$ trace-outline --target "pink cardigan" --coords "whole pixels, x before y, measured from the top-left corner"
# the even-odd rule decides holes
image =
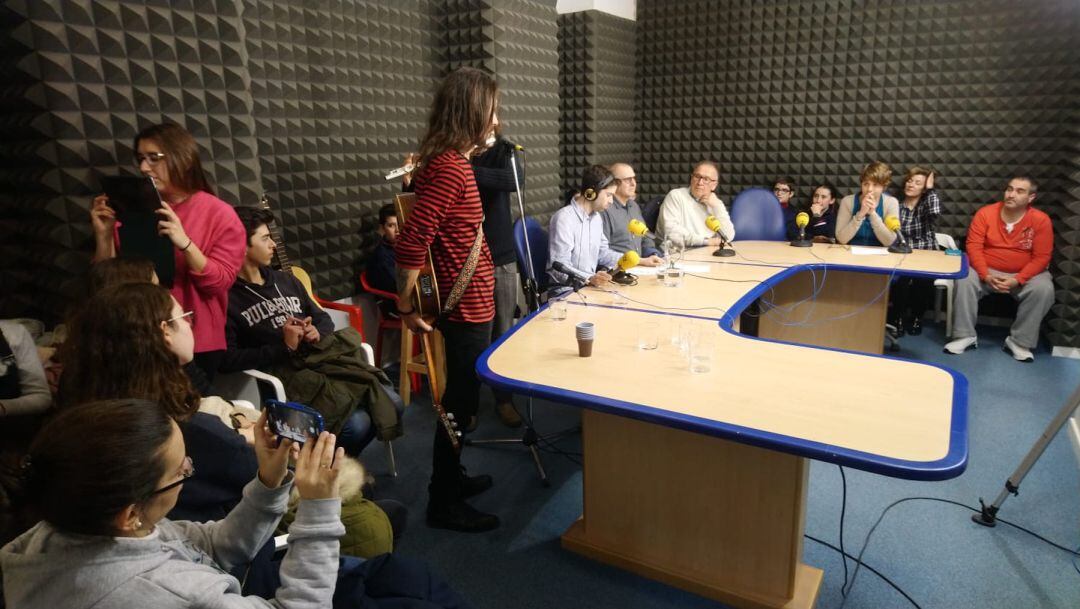
[[[172,206],[188,236],[207,258],[207,263],[202,272],[196,273],[189,268],[184,253],[174,247],[176,273],[171,291],[184,311],[194,311],[193,333],[196,353],[226,349],[225,329],[229,291],[242,264],[246,251],[246,231],[232,206],[207,192],[198,191],[183,202]],[[118,250],[121,245],[117,237]]]

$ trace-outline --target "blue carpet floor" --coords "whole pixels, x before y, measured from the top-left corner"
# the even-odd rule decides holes
[[[420,395],[406,413],[407,436],[394,444],[400,476],[388,477],[382,446],[371,446],[364,459],[377,479],[376,496],[398,499],[410,507],[409,528],[396,551],[428,561],[479,608],[680,608],[721,607],[718,603],[580,557],[559,548],[559,535],[581,514],[580,436],[572,435],[542,453],[552,487],[541,487],[528,452],[520,446],[466,449],[464,460],[472,473],[490,473],[496,486],[475,501],[477,508],[498,513],[504,524],[496,532],[469,535],[431,529],[423,522],[434,420],[426,396]],[[970,383],[970,448],[968,469],[962,476],[945,482],[916,482],[893,479],[846,468],[847,502],[844,539],[846,551],[856,556],[868,531],[890,502],[917,496],[945,498],[976,508],[980,496],[990,503],[1080,380],[1080,361],[1054,358],[1043,349],[1032,364],[1017,363],[1001,350],[1005,329],[981,328],[980,349],[958,356],[943,354],[941,329],[932,323],[920,337],[905,337],[896,356],[947,365],[965,375]],[[971,510],[938,502],[909,501],[892,508],[877,528],[863,557],[866,563],[884,573],[924,608],[980,607],[985,608],[1039,607],[1073,609],[1080,606],[1080,576],[1070,556],[1010,527],[982,528],[970,522]],[[1067,434],[1060,433],[1023,482],[1019,497],[1010,497],[998,515],[1073,549],[1080,545],[1080,470]],[[838,553],[806,539],[802,560],[826,571],[816,607],[881,608],[914,606],[875,575],[863,568],[845,602],[840,593],[845,573]],[[842,479],[838,466],[813,461],[805,533],[838,545]],[[535,411],[540,431],[547,433],[578,424],[578,409],[537,401]],[[513,436],[493,415],[490,395],[485,392],[480,427],[474,438]],[[848,560],[849,578],[856,565]]]

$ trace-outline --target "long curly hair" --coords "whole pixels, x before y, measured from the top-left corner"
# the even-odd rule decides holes
[[[129,283],[106,288],[86,302],[69,324],[69,335],[61,350],[62,373],[60,381],[59,401],[61,408],[102,400],[138,398],[157,402],[177,421],[188,420],[198,409],[200,396],[165,341],[162,326],[171,317],[173,300],[166,288],[148,283]],[[169,323],[186,323],[181,319]]]
[[[449,149],[463,151],[475,146],[482,147],[496,112],[499,93],[497,84],[493,77],[481,70],[468,67],[460,67],[449,74],[439,87],[434,100],[428,122],[428,128],[419,148],[420,165],[424,166],[432,158]]]

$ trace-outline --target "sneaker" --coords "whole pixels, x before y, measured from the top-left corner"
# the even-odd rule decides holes
[[[977,348],[977,336],[958,338],[946,344],[944,347],[945,352],[958,355],[961,354],[969,348]]]
[[[1021,362],[1033,362],[1034,358],[1033,353],[1028,349],[1021,346],[1012,339],[1011,335],[1005,339],[1003,347],[1004,351],[1011,354],[1014,359]]]
[[[497,528],[501,525],[498,516],[481,512],[462,500],[442,504],[429,503],[427,510],[427,523],[430,527],[465,532],[486,532]]]
[[[503,425],[510,428],[519,428],[522,424],[522,418],[516,410],[512,402],[504,402],[496,405],[496,411]]]
[[[461,498],[466,499],[480,494],[489,489],[493,486],[493,478],[489,475],[483,474],[475,476],[471,476],[465,475],[463,470],[460,488],[461,488]]]

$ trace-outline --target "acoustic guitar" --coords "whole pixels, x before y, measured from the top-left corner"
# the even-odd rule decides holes
[[[311,301],[322,308],[313,292],[311,277],[303,268],[294,265],[289,261],[283,236],[281,232],[280,222],[273,222],[268,227],[271,237],[276,245],[271,265],[284,272],[291,273],[300,282]],[[264,193],[260,198],[259,203],[260,208],[271,212],[268,196]]]
[[[424,357],[428,372],[428,379],[432,397],[432,405],[454,449],[460,452],[460,441],[461,433],[458,429],[452,414],[446,412],[441,403],[441,394],[438,384],[437,367],[434,358],[435,353],[433,332],[419,333],[423,343]],[[434,273],[432,256],[429,247],[424,265],[420,271],[412,297],[412,304],[420,315],[422,319],[430,324],[434,324],[441,311],[441,305],[436,278]],[[401,227],[406,225],[417,200],[415,193],[400,193],[395,195],[395,206]]]

